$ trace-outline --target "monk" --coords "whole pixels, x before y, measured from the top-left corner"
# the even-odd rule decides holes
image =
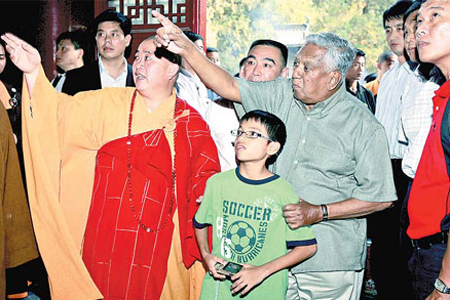
[[[0,103],[0,225],[0,299],[6,299],[6,292],[8,292],[8,297],[21,299],[27,296],[28,287],[26,281],[30,278],[28,262],[38,257],[38,255],[31,222],[30,215],[23,185],[15,141],[7,113],[2,103]]]
[[[184,101],[176,97],[174,87],[181,61],[178,56],[157,49],[149,39],[142,42],[135,55],[132,71],[137,88],[108,88],[80,93],[72,97],[55,91],[46,78],[40,64],[40,56],[36,49],[12,34],[2,35],[13,63],[24,72],[23,105],[24,154],[31,210],[39,248],[48,272],[53,299],[196,299],[199,295],[204,272],[196,245],[191,221],[197,209],[196,201],[203,193],[206,180],[220,169],[217,151],[206,124],[197,112]]]

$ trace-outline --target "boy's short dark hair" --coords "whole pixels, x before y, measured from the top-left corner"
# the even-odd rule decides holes
[[[266,163],[268,165],[274,163],[277,157],[281,152],[285,144],[287,136],[285,124],[284,125],[283,121],[273,114],[265,111],[259,110],[254,110],[249,112],[248,112],[241,118],[239,122],[240,124],[245,121],[252,120],[259,122],[267,129],[268,136],[271,140],[280,144],[280,148],[278,152],[274,155],[269,158]]]
[[[288,59],[288,48],[283,44],[277,41],[272,40],[268,39],[259,39],[261,40],[257,40],[252,43],[248,52],[249,52],[255,47],[261,45],[266,46],[270,46],[279,49],[282,55],[283,60],[283,67],[287,67],[286,66]]]
[[[412,4],[414,2],[411,0],[399,0],[391,6],[386,10],[384,11],[383,16],[383,25],[384,29],[386,26],[386,22],[395,19],[403,20],[403,16],[404,14]]]

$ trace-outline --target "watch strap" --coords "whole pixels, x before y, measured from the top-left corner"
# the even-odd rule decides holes
[[[327,221],[328,219],[328,209],[326,205],[322,204],[321,206],[322,214],[323,216],[322,221]]]
[[[434,285],[435,289],[441,293],[446,294],[450,294],[450,289],[443,281],[438,278],[436,278]]]

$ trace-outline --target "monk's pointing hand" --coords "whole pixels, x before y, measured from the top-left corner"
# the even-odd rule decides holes
[[[36,48],[33,47],[26,42],[14,35],[10,33],[6,33],[0,37],[5,41],[6,45],[6,50],[10,54],[10,58],[13,63],[22,71],[26,74],[31,73],[39,68],[41,60],[39,53]]]

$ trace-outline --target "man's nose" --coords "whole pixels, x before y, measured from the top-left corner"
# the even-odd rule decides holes
[[[421,22],[421,23],[417,25],[416,31],[415,35],[418,40],[422,39],[420,38],[427,34],[428,30],[428,24],[424,21]]]
[[[298,66],[296,67],[294,67],[292,74],[292,78],[297,78],[297,79],[301,77],[302,76],[301,72],[301,68]]]
[[[106,34],[105,37],[105,42],[107,42],[111,43],[112,42],[112,38],[111,34]]]
[[[253,75],[257,76],[261,76],[262,72],[261,67],[262,69],[261,64],[256,64],[254,68]]]
[[[142,68],[143,63],[141,59],[137,58],[136,58],[133,63],[133,66],[134,64],[136,70],[140,68],[141,66]]]

